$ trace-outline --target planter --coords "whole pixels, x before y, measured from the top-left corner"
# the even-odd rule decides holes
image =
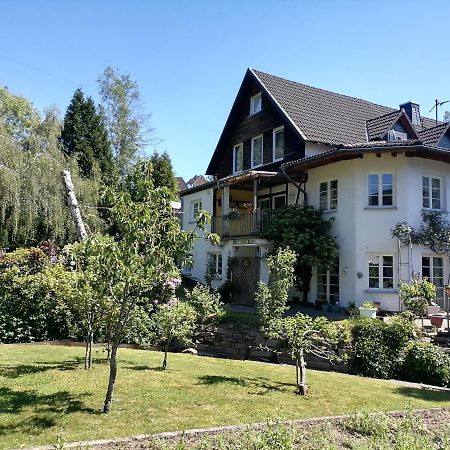
[[[443,323],[445,316],[436,314],[434,315],[430,315],[429,317],[431,324],[437,328],[441,328]]]
[[[369,318],[376,318],[377,309],[375,308],[369,308],[359,307],[359,309],[360,317]]]
[[[428,317],[434,315],[439,314],[440,310],[440,306],[438,305],[434,305],[432,306],[427,306],[427,315]]]
[[[321,307],[322,312],[329,312],[330,308],[328,304],[324,303],[323,304],[322,302]]]
[[[334,313],[336,313],[340,312],[341,309],[339,305],[330,305],[330,311]]]

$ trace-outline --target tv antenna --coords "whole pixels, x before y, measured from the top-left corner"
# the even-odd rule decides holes
[[[432,112],[434,108],[435,109],[435,113],[436,127],[438,124],[438,107],[439,107],[447,103],[450,103],[450,100],[445,101],[441,102],[438,101],[438,99],[435,100],[435,105],[431,108],[429,112]]]

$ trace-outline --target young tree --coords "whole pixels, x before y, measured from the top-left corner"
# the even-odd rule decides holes
[[[77,89],[74,94],[65,115],[61,137],[65,153],[69,156],[76,156],[81,173],[84,177],[93,178],[97,167],[101,172],[102,176],[105,181],[110,182],[113,177],[113,164],[111,147],[107,136],[107,132],[101,116],[97,113],[94,102],[91,97],[85,98],[81,89]]]
[[[269,221],[264,226],[263,236],[273,242],[275,250],[288,247],[297,254],[297,260],[295,266],[296,285],[303,293],[304,301],[306,301],[312,275],[312,268],[317,265],[327,268],[331,267],[337,255],[338,249],[335,237],[330,235],[333,219],[325,220],[321,211],[309,205],[293,205],[274,210]],[[295,234],[291,230],[296,230]]]
[[[305,355],[311,353],[317,356],[329,359],[336,356],[330,348],[331,344],[336,340],[337,334],[336,330],[330,322],[324,317],[313,318],[300,313],[290,317],[284,317],[287,307],[288,293],[293,284],[293,276],[296,259],[295,253],[288,249],[278,249],[276,253],[267,259],[270,273],[269,286],[262,282],[258,284],[256,296],[258,314],[262,328],[267,335],[274,339],[279,339],[285,341],[289,347],[291,356],[296,361],[296,394],[306,395],[307,391]]]
[[[131,79],[130,74],[122,74],[109,65],[101,75],[98,80],[99,93],[101,98],[100,111],[107,128],[109,139],[112,145],[116,168],[120,175],[124,175],[137,159],[141,150],[145,144],[151,130],[148,125],[150,116],[144,113],[139,90],[137,83]]]
[[[197,229],[187,232],[180,229],[180,223],[170,205],[170,192],[164,188],[155,189],[151,177],[151,169],[139,167],[134,172],[134,196],[128,191],[109,191],[110,212],[117,229],[117,239],[107,236],[93,236],[84,241],[88,243],[95,265],[96,283],[93,287],[102,295],[110,297],[113,310],[109,381],[103,411],[107,414],[111,408],[113,392],[117,374],[117,352],[119,344],[138,307],[152,304],[155,292],[179,274],[175,261],[185,261],[195,239]],[[203,229],[208,219],[208,215],[203,213],[198,216],[198,226]]]
[[[153,318],[157,327],[156,337],[156,341],[163,344],[164,356],[162,367],[164,371],[167,367],[167,359],[170,342],[175,338],[182,343],[187,345],[191,343],[191,338],[195,330],[197,314],[194,308],[187,303],[173,299],[167,303],[160,305]]]

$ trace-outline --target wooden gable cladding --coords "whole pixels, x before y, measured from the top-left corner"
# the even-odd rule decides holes
[[[265,169],[266,165],[271,164],[271,170],[280,166],[283,161],[304,157],[304,142],[293,127],[280,110],[269,95],[262,89],[251,73],[247,72],[231,111],[213,157],[206,173],[223,178],[233,173],[233,149],[235,145],[243,143],[243,170],[251,169],[251,139],[263,134],[263,165],[257,167]],[[284,160],[273,163],[273,129],[284,126]],[[262,110],[250,116],[250,98],[260,91],[262,95]]]

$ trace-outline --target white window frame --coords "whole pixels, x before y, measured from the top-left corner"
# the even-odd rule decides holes
[[[243,159],[243,142],[242,142],[233,146],[233,173],[238,173],[243,171],[243,164],[244,166]],[[239,171],[238,168],[236,166],[237,161],[236,154],[236,150],[239,149],[242,153],[242,166]]]
[[[250,97],[250,116],[256,114],[262,110],[262,94],[263,93],[259,92],[258,93]],[[256,99],[259,98],[259,108],[257,111],[255,108],[255,99]]]
[[[394,291],[396,285],[395,272],[395,258],[393,254],[385,253],[368,253],[367,256],[368,280],[368,290],[379,290]],[[371,277],[370,272],[371,265],[376,267],[378,267],[378,287],[370,286],[370,280],[376,277]],[[392,258],[392,266],[384,265],[384,258],[387,257]],[[384,287],[384,279],[392,279],[392,287]],[[384,271],[385,268],[392,268],[392,276],[385,276]],[[378,258],[378,264],[370,263],[376,258]]]
[[[326,212],[331,211],[337,211],[339,203],[339,183],[337,178],[333,178],[335,179],[330,179],[325,181],[321,181],[319,184],[319,209],[321,209]],[[331,184],[332,182],[336,182],[336,205],[335,207],[331,207]],[[322,184],[326,184],[327,189],[326,190],[326,208],[322,209],[321,206],[321,193],[325,191],[321,191],[321,186]]]
[[[273,149],[272,158],[273,162],[275,162],[280,161],[284,159],[284,148],[285,150],[284,141],[284,135],[283,138],[283,156],[276,158],[276,134],[281,131],[283,132],[283,136],[284,134],[284,126],[282,126],[275,128],[273,131]]]
[[[444,192],[443,185],[443,178],[438,176],[422,175],[422,208],[429,210],[443,210],[443,196]],[[433,200],[438,200],[433,197],[433,193],[432,180],[439,180],[439,208],[433,208]],[[428,183],[427,188],[429,191],[428,206],[424,206],[424,202],[425,198],[423,194],[424,184],[424,179],[426,178],[428,179]]]
[[[251,139],[251,168],[261,167],[264,163],[264,138],[263,134],[261,134],[256,136]],[[261,163],[259,164],[254,165],[254,143],[257,139],[261,139]]]
[[[323,294],[319,292],[319,285],[325,285],[325,301],[330,304],[331,297],[336,295],[331,293],[331,287],[332,285],[336,286],[337,285],[331,282],[331,276],[337,276],[338,278],[337,288],[338,290],[337,296],[337,300],[335,304],[339,304],[340,286],[340,271],[339,256],[336,261],[337,267],[337,273],[332,273],[329,268],[325,271],[322,271],[321,267],[319,266],[316,267],[316,281],[317,297],[320,301],[319,296]],[[325,284],[319,282],[319,278],[321,275],[325,275]]]
[[[375,208],[373,209],[380,208],[378,209],[387,208],[394,208],[396,203],[395,198],[395,181],[396,181],[394,172],[384,171],[378,172],[369,172],[366,177],[366,202],[367,208]],[[383,175],[392,175],[392,205],[383,205]],[[377,193],[378,199],[378,205],[371,205],[369,200],[370,196],[369,189],[370,185],[369,180],[370,176],[378,176],[378,189]]]
[[[202,210],[202,201],[201,199],[191,200],[191,213],[190,215],[191,221],[195,221],[196,220],[195,217],[198,212]]]
[[[208,252],[207,257],[207,264],[209,265],[211,261],[213,261],[215,272],[215,278],[213,279],[222,279],[223,275],[223,257],[222,253],[218,252]],[[219,265],[219,261],[220,259],[220,263]]]
[[[437,291],[437,295],[436,299],[441,301],[443,305],[445,294],[444,295],[445,284],[444,271],[445,261],[443,256],[439,255],[427,254],[422,254],[421,269],[422,276],[424,276],[423,271],[424,266],[423,263],[423,258],[429,258],[429,266],[428,266],[430,274],[427,278],[431,282],[436,286]],[[438,268],[438,266],[435,266],[435,262],[434,260],[439,258],[441,260],[442,266],[441,265],[442,271],[442,277],[435,277],[434,273],[435,267]],[[435,283],[436,278],[442,279],[442,286],[437,286]]]

